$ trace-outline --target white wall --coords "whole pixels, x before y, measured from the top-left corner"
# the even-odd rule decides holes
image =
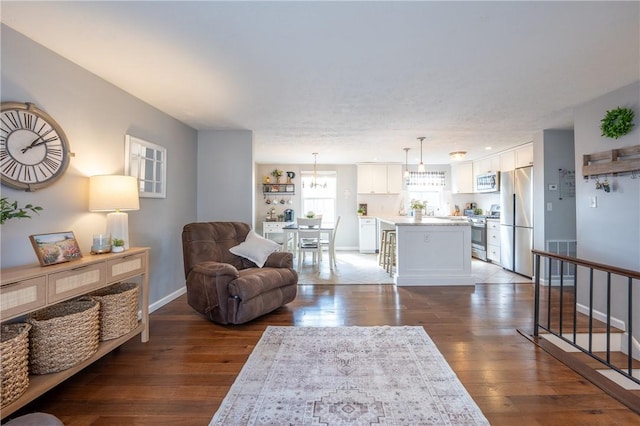
[[[629,175],[607,177],[613,188],[610,193],[595,189],[595,180],[584,181],[580,176],[576,181],[576,222],[579,258],[637,271],[640,269],[640,179],[634,179]],[[583,155],[640,144],[640,82],[636,82],[575,108],[575,167],[577,174],[581,175]],[[635,112],[634,129],[628,134],[616,140],[601,136],[600,121],[608,110],[614,109],[619,106],[632,108]],[[613,307],[613,316],[624,320],[626,311],[626,291],[620,291],[614,286]],[[640,305],[640,286],[635,286],[634,291],[635,320],[633,326],[635,338],[640,335],[640,316],[637,310]],[[604,312],[606,296],[601,292],[596,292],[594,308]],[[585,276],[581,282],[581,301],[586,304]],[[590,208],[592,196],[597,198],[597,208]]]
[[[31,193],[1,187],[2,196],[23,204],[30,203],[44,207],[41,214],[30,219],[10,220],[1,229],[1,258],[2,268],[34,263],[37,259],[27,236],[34,234],[73,230],[84,256],[89,256],[92,234],[104,232],[106,225],[105,213],[89,213],[88,208],[88,176],[96,174],[122,174],[124,170],[124,136],[129,134],[166,147],[168,155],[166,199],[141,198],[140,211],[129,212],[129,226],[132,245],[150,247],[150,300],[154,302],[185,287],[182,263],[181,230],[183,225],[195,219],[196,198],[196,131],[19,34],[6,26],[1,25],[1,101],[32,102],[48,113],[61,125],[69,140],[71,150],[75,155],[63,177],[50,186]]]
[[[198,152],[197,173],[198,177],[197,194],[197,215],[198,221],[240,221],[253,225],[254,189],[253,154],[253,136],[251,131],[243,130],[214,130],[198,132]]]

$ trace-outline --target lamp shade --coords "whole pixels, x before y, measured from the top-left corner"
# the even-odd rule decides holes
[[[99,175],[90,177],[89,208],[90,211],[120,211],[139,210],[139,198],[138,193],[137,178],[132,176],[112,175]]]

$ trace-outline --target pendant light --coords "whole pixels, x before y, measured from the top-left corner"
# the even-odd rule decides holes
[[[409,178],[410,174],[408,168],[408,151],[411,149],[409,148],[403,148],[405,152],[405,168],[404,175],[405,179]]]
[[[311,185],[311,188],[314,189],[319,187],[323,187],[326,188],[327,186],[326,182],[323,184],[317,182],[317,158],[318,152],[311,153],[314,157],[313,178]]]
[[[416,139],[420,140],[420,162],[418,167],[418,171],[422,173],[425,172],[425,167],[423,161],[423,140],[426,138],[424,137],[419,137]]]

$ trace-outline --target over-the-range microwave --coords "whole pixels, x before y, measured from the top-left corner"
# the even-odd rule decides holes
[[[500,188],[500,172],[491,172],[489,173],[481,174],[476,176],[476,192],[498,192]]]

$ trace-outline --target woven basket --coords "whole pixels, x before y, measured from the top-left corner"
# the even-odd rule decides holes
[[[135,283],[118,283],[94,292],[89,295],[99,301],[101,305],[100,314],[100,340],[103,341],[113,339],[121,336],[133,330],[138,324],[138,285]]]
[[[98,301],[90,298],[82,298],[60,303],[32,313],[28,316],[27,321],[32,327],[31,332],[29,362],[32,374],[43,374],[61,371],[69,368],[87,359],[97,351],[99,343],[99,315],[100,305]]]
[[[1,407],[4,407],[17,399],[25,392],[29,385],[28,361],[29,345],[29,332],[31,325],[24,323],[17,323],[15,324],[2,325],[0,333],[0,349],[1,383],[0,387],[1,403]]]

